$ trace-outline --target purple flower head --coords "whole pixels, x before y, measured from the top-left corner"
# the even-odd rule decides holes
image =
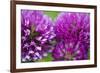
[[[31,61],[35,61],[41,59],[42,59],[42,57],[46,56],[46,55],[49,51],[50,50],[52,49],[50,45],[49,44],[50,40],[52,40],[55,36],[54,32],[53,31],[53,25],[52,21],[48,16],[43,13],[43,11],[35,10],[21,10],[21,45],[22,53],[21,51],[22,55],[21,53],[22,57],[22,62]]]
[[[61,12],[58,16],[55,22],[55,29],[56,39],[58,43],[55,47],[55,49],[53,51],[53,56],[55,59],[56,60],[83,60],[88,59],[88,55],[90,46],[90,18],[89,13],[69,12]]]

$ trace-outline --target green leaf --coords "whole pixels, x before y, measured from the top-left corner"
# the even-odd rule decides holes
[[[38,62],[48,62],[53,60],[51,53],[48,53],[48,56],[42,59],[37,61]]]
[[[88,59],[90,59],[90,48],[88,51]]]

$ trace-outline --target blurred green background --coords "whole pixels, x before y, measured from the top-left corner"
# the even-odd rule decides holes
[[[57,11],[44,11],[45,14],[52,18],[52,20],[55,20],[59,12]]]

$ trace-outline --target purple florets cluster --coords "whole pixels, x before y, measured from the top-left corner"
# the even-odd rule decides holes
[[[68,60],[83,60],[88,59],[90,44],[90,22],[89,13],[70,12],[63,12],[59,13],[58,17],[56,19],[54,23],[51,18],[45,14],[44,13],[43,11],[35,10],[21,10],[21,56],[22,62],[30,62],[30,61],[34,62],[47,56],[49,52],[50,53],[51,53],[53,58],[55,61]]]
[[[21,43],[22,53],[22,62],[27,61],[35,61],[39,59],[41,59],[47,55],[47,53],[51,51],[52,50],[52,46],[50,45],[49,44],[49,43],[55,36],[53,29],[53,24],[51,19],[41,11],[36,10],[32,11],[34,10],[30,11],[32,10],[22,10],[21,13],[21,41],[22,45]]]
[[[90,23],[89,14],[87,13],[80,13],[76,12],[78,13],[72,12],[63,12],[59,14],[55,23],[56,25],[55,24],[55,29],[56,39],[58,43],[57,44],[55,47],[55,49],[53,51],[53,56],[55,59],[56,60],[83,60],[88,59],[89,50],[90,46]]]

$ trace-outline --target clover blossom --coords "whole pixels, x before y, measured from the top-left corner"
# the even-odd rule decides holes
[[[49,45],[49,43],[53,38],[54,36],[55,38],[55,35],[53,31],[53,24],[51,18],[46,15],[45,15],[43,11],[35,10],[21,10],[21,50],[22,62],[28,62],[33,61],[33,62],[43,58],[43,57],[47,56],[48,52],[52,52],[49,50],[52,50],[52,46]]]
[[[60,60],[84,60],[89,59],[90,42],[90,15],[89,13],[75,12],[61,12],[58,16],[55,22],[55,31],[57,43],[55,46],[54,51],[53,49],[52,55],[54,58],[54,59],[59,61]]]

